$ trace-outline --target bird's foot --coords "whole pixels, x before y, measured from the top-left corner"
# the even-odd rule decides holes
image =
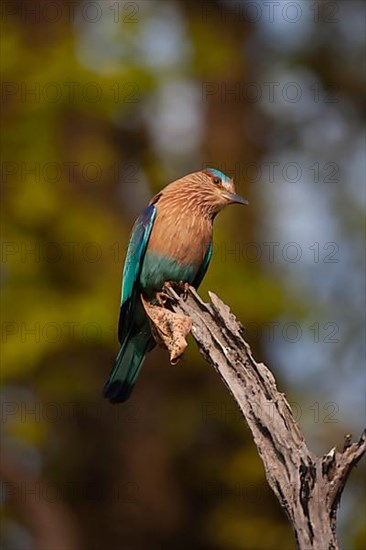
[[[178,287],[182,294],[183,301],[186,301],[188,297],[189,285],[189,283],[181,281],[178,283]]]
[[[178,294],[182,296],[183,300],[186,301],[188,296],[189,288],[189,283],[181,281],[178,283],[170,281],[166,281],[164,284],[164,288],[161,292],[157,292],[156,297],[160,305],[164,306],[167,301],[171,300],[171,297],[164,289],[168,289],[170,288],[177,291]]]
[[[159,291],[161,292],[156,292],[156,299],[158,303],[161,307],[165,307],[166,302],[169,300],[169,297],[167,293],[163,291]]]
[[[186,301],[188,297],[189,285],[189,283],[184,283],[183,281],[179,281],[179,283],[178,283],[171,281],[167,281],[164,286],[168,288],[173,288],[171,289],[176,290],[177,293],[182,296],[183,300]]]

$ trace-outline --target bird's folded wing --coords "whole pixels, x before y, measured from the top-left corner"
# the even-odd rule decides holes
[[[150,204],[142,213],[136,221],[133,227],[124,265],[122,285],[120,313],[118,331],[119,341],[122,343],[130,331],[132,319],[132,314],[137,296],[137,285],[142,266],[143,260],[149,239],[156,215],[156,207]]]
[[[200,285],[207,271],[212,255],[213,249],[213,245],[212,241],[211,241],[208,248],[201,266],[199,270],[193,283],[193,286],[197,289]]]

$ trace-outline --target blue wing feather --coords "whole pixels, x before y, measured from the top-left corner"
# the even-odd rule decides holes
[[[207,271],[212,255],[213,249],[213,245],[212,241],[211,241],[208,248],[201,266],[199,270],[193,283],[193,286],[197,289],[201,283]]]
[[[119,340],[122,345],[131,328],[132,314],[137,294],[137,285],[142,266],[142,264],[156,215],[156,207],[150,204],[142,213],[136,221],[133,227],[126,256],[123,272],[120,313],[118,331]]]

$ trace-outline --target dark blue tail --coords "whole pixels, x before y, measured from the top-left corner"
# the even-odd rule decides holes
[[[130,396],[147,352],[155,346],[151,336],[144,331],[127,337],[116,357],[113,369],[104,387],[103,392],[104,397],[109,399],[113,403],[120,403],[126,401]]]

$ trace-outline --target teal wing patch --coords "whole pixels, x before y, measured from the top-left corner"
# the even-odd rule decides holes
[[[212,255],[213,249],[213,245],[212,241],[211,241],[208,248],[201,266],[199,270],[193,283],[193,286],[197,289],[201,283],[207,271]]]
[[[136,221],[133,227],[129,243],[123,271],[121,302],[118,330],[119,342],[122,344],[129,332],[132,324],[133,312],[136,299],[137,289],[137,285],[144,257],[156,215],[156,207],[150,204],[142,213]]]

